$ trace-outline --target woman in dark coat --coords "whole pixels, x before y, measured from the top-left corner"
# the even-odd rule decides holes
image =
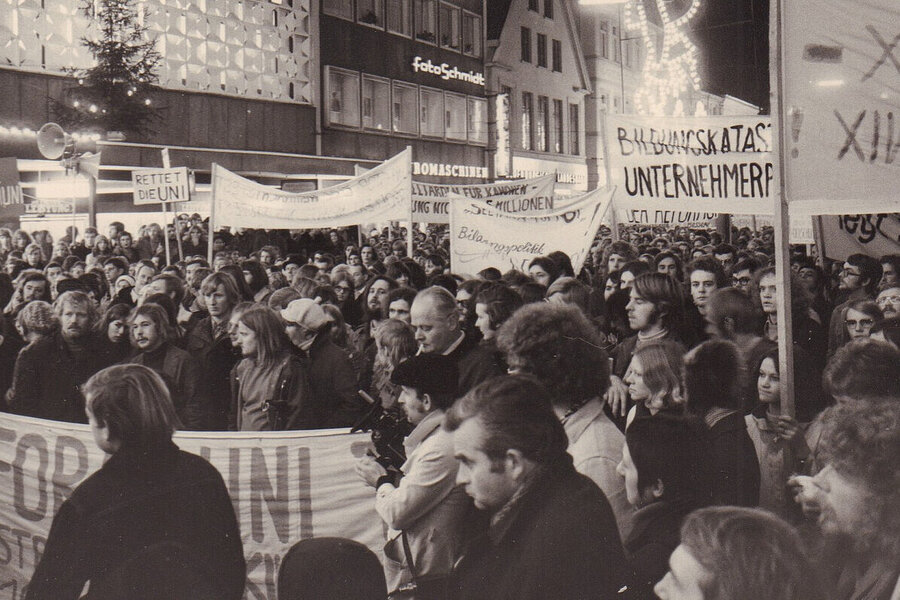
[[[153,371],[145,366],[128,364],[109,367],[92,376],[84,386],[87,416],[97,445],[110,456],[102,468],[80,484],[56,514],[42,558],[24,596],[29,600],[73,600],[80,597],[85,584],[89,582],[88,599],[154,597],[153,585],[159,585],[160,590],[175,579],[190,579],[190,589],[177,589],[176,593],[199,598],[241,599],[247,571],[237,522],[227,489],[219,472],[203,458],[181,451],[171,440],[178,419],[163,380]],[[146,561],[155,564],[154,577],[142,577],[141,590],[134,589],[135,579],[126,575],[138,562],[150,556],[161,560]],[[165,561],[165,556],[180,558],[176,561]]]
[[[628,501],[636,510],[633,518],[631,531],[624,541],[628,562],[628,587],[623,597],[642,600],[655,598],[652,587],[667,573],[669,556],[679,543],[679,532],[684,517],[695,509],[709,505],[712,500],[709,471],[706,467],[711,450],[709,437],[702,423],[694,419],[661,412],[654,416],[637,417],[627,429],[623,457],[616,470],[624,477]]]

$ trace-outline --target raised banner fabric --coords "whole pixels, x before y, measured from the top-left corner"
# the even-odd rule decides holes
[[[618,188],[614,205],[621,223],[672,224],[707,223],[718,212],[740,214],[773,214],[772,196],[775,168],[772,161],[772,129],[770,116],[649,117],[629,115],[606,115],[606,153],[609,169],[609,184]]]
[[[858,213],[887,213],[900,211],[900,47],[900,3],[896,0],[792,0],[782,2],[781,20],[783,47],[782,131],[786,194],[792,213],[845,215],[849,208]]]
[[[879,214],[842,215],[825,215],[821,216],[822,228],[822,251],[825,256],[831,259],[842,261],[852,254],[860,253],[875,257],[900,253],[900,214],[881,213]]]
[[[361,481],[353,469],[355,458],[364,454],[370,443],[367,434],[349,434],[334,429],[308,432],[242,433],[177,433],[174,440],[181,449],[204,457],[219,470],[228,488],[239,524],[247,565],[247,583],[244,597],[248,600],[276,600],[277,573],[283,556],[294,543],[310,537],[336,536],[353,539],[365,544],[380,555],[384,540],[381,520],[374,509],[374,492]],[[105,454],[97,447],[88,425],[61,423],[0,413],[0,598],[20,599],[43,551],[52,520],[64,500],[78,484],[101,467]]]
[[[369,222],[406,221],[410,220],[411,150],[407,149],[376,167],[343,183],[313,192],[293,193],[260,184],[234,173],[218,165],[214,165],[212,174],[213,192],[213,217],[216,226],[275,229],[304,229],[351,226]]]
[[[441,224],[449,223],[449,205],[451,198],[460,197],[468,199],[479,199],[508,212],[554,212],[558,198],[554,197],[555,173],[535,178],[509,181],[499,181],[488,184],[454,185],[429,183],[412,181],[412,217],[414,222]]]
[[[495,267],[501,270],[516,269],[527,272],[528,265],[535,257],[559,250],[570,256],[575,272],[579,271],[590,250],[594,237],[608,208],[615,189],[598,189],[574,198],[568,209],[542,215],[517,215],[498,210],[478,200],[455,199],[450,203],[451,265],[454,272],[473,274],[487,267]]]

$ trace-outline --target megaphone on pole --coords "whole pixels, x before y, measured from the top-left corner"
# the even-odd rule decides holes
[[[75,142],[73,137],[65,132],[62,127],[55,123],[47,123],[40,128],[37,134],[37,144],[39,152],[46,158],[50,160],[63,159],[71,158],[74,154],[75,148]]]

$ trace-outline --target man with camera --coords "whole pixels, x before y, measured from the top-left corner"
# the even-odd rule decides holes
[[[458,371],[453,358],[438,354],[422,354],[411,358],[397,366],[390,380],[402,388],[399,402],[414,428],[404,443],[407,458],[399,473],[390,473],[371,456],[360,458],[355,470],[365,482],[376,489],[376,510],[389,528],[385,552],[385,567],[388,586],[393,598],[414,598],[418,600],[443,597],[444,581],[459,553],[472,504],[462,488],[456,484],[457,464],[453,452],[452,436],[442,429],[444,413],[456,397],[458,382]]]

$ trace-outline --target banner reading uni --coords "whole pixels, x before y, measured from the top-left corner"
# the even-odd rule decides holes
[[[900,3],[896,0],[789,0],[780,3],[783,52],[781,138],[784,155],[786,193],[792,214],[832,214],[900,212],[900,48]]]
[[[535,258],[558,250],[568,253],[576,273],[581,269],[615,190],[598,189],[575,198],[564,210],[542,215],[520,215],[507,213],[487,205],[483,201],[456,199],[450,204],[451,222],[451,265],[454,272],[474,274],[485,268],[494,267],[501,270],[516,269],[527,273],[528,264]]]
[[[363,455],[370,444],[368,435],[327,430],[310,432],[242,433],[178,433],[173,440],[181,449],[204,457],[219,470],[229,491],[240,528],[247,566],[246,600],[277,600],[276,581],[282,557],[295,542],[311,537],[334,536],[355,539],[380,554],[384,541],[381,520],[374,509],[374,492],[361,481],[352,468],[356,457]],[[0,598],[23,599],[26,586],[42,554],[54,515],[74,488],[103,465],[104,455],[95,443],[89,426],[49,421],[0,413]]]
[[[650,117],[629,115],[607,115],[606,120],[606,156],[609,167],[609,184],[618,187],[615,203],[616,210],[632,212],[619,220],[634,222],[639,218],[632,211],[639,211],[640,221],[650,223],[668,223],[708,221],[706,213],[773,214],[772,191],[775,168],[772,161],[772,120],[767,116]]]
[[[216,226],[275,229],[303,229],[353,226],[361,223],[397,220],[410,221],[411,173],[411,149],[407,149],[369,171],[340,184],[315,192],[291,193],[254,182],[213,164],[212,179],[212,217]]]

